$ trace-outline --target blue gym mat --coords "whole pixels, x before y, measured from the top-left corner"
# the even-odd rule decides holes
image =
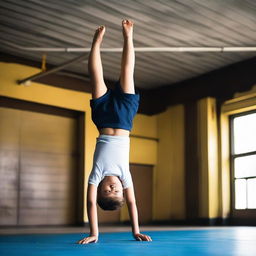
[[[235,227],[233,228],[228,228],[200,230],[156,231],[144,232],[152,237],[153,242],[141,242],[133,240],[131,233],[126,232],[110,233],[101,233],[98,243],[82,245],[75,243],[80,239],[84,238],[85,234],[49,234],[17,235],[0,235],[0,256],[24,255],[45,256],[96,256],[107,255],[116,256],[155,255],[153,256],[170,255],[221,255],[226,256],[230,255],[245,256],[256,256],[256,227]]]

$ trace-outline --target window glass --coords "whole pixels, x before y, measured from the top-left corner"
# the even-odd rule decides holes
[[[251,156],[239,157],[235,158],[234,164],[235,178],[255,177],[256,177],[256,155],[249,155]]]
[[[246,206],[250,209],[255,209],[256,207],[256,178],[251,178],[253,179],[248,179],[247,182],[247,186],[248,202],[248,206]]]
[[[245,209],[246,207],[246,180],[244,179],[239,179],[235,180],[235,208],[238,209]]]
[[[254,114],[248,114],[243,116],[235,117],[233,121],[233,125],[234,143],[234,152],[235,154],[239,154],[248,152],[252,151],[256,151],[256,113],[252,113]]]

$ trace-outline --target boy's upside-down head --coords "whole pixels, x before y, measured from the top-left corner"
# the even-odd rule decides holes
[[[97,191],[97,202],[101,209],[106,210],[116,210],[122,207],[124,203],[123,188],[123,187],[122,183],[118,177],[114,176],[105,176],[101,182],[99,184]]]

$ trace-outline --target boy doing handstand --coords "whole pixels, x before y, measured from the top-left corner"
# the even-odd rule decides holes
[[[120,79],[116,84],[114,89],[108,89],[105,84],[103,76],[103,71],[100,53],[100,47],[106,28],[102,26],[97,29],[94,36],[88,64],[92,87],[92,98],[90,102],[92,113],[92,119],[98,129],[100,134],[97,140],[93,161],[93,167],[89,178],[87,194],[87,210],[90,228],[90,235],[77,243],[81,244],[94,243],[98,241],[98,228],[97,203],[104,210],[115,210],[121,207],[124,203],[124,196],[128,207],[132,228],[132,232],[135,239],[141,241],[152,241],[149,236],[140,233],[138,221],[138,215],[132,179],[129,168],[129,159],[130,141],[129,134],[132,127],[133,119],[137,112],[139,103],[139,95],[135,91],[133,74],[134,75],[135,56],[133,42],[133,23],[128,20],[123,20],[122,23],[124,42],[122,55]]]

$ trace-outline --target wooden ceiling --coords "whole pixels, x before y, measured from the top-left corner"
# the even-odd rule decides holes
[[[42,52],[33,52],[21,50],[11,47],[8,43],[14,43],[20,46],[31,47],[90,47],[95,28],[103,23],[107,28],[103,47],[122,47],[121,19],[126,18],[132,19],[135,23],[135,30],[134,37],[135,47],[153,47],[186,46],[198,47],[211,46],[256,46],[256,1],[250,0],[191,0],[187,1],[181,0],[128,0],[124,1],[112,0],[24,0],[6,0],[0,2],[0,14],[1,18],[0,29],[0,52],[17,56],[33,61],[41,61]],[[150,89],[173,85],[177,83],[255,56],[256,52],[216,53],[188,53],[158,52],[154,53],[138,52],[136,56],[136,64],[135,79],[137,87],[144,89]],[[121,53],[103,53],[104,76],[110,81],[118,79],[120,68]],[[52,65],[58,65],[79,55],[79,53],[48,52],[47,57],[47,62]],[[73,64],[65,70],[77,73],[83,76],[87,76],[87,63],[85,62]]]

